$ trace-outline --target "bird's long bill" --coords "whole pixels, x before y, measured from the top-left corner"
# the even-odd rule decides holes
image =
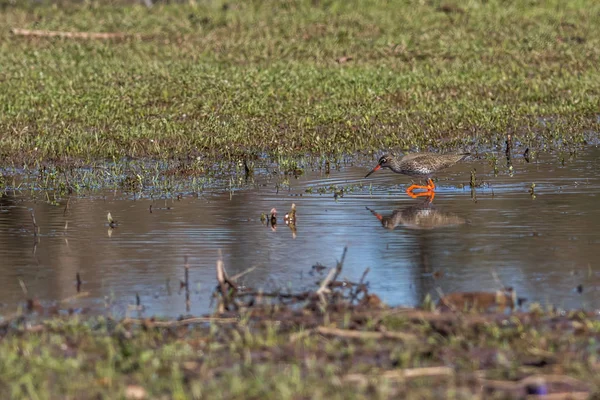
[[[373,173],[379,170],[380,168],[381,170],[381,165],[378,164],[378,165],[371,170],[365,177],[366,178],[368,177]]]

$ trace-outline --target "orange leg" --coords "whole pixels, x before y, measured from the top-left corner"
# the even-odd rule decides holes
[[[432,179],[430,179],[432,178],[428,179],[427,186],[428,191],[434,191],[435,189],[435,185]]]
[[[412,192],[416,189],[422,189],[429,190],[429,187],[427,186],[412,184],[414,185],[409,186],[406,190],[406,192],[410,194]]]
[[[425,196],[429,197],[429,202],[433,201],[435,194],[435,185],[431,178],[427,180],[427,185],[423,186],[424,185],[418,185],[414,184],[407,188],[406,193],[412,198],[422,197]],[[425,189],[425,192],[414,193],[414,189]]]
[[[431,192],[435,191],[435,185],[432,179],[428,179],[427,184],[428,185],[418,185],[414,184],[410,186],[406,189],[407,194],[409,194],[409,195],[415,191],[413,190],[419,189],[423,189],[427,191],[427,192]]]
[[[411,198],[426,197],[428,198],[429,202],[432,202],[435,196],[435,192],[433,191],[427,191],[425,192],[414,193],[412,192],[408,193],[408,194]]]

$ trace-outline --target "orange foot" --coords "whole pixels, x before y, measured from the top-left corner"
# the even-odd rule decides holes
[[[412,198],[422,197],[425,196],[429,198],[429,202],[432,202],[435,196],[435,185],[432,179],[428,179],[427,185],[423,186],[424,185],[416,185],[414,184],[407,188],[406,193]],[[414,193],[414,189],[424,189],[425,192]]]

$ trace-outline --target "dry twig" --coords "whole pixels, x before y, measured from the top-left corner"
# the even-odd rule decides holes
[[[140,35],[131,34],[118,32],[108,33],[84,32],[53,31],[43,30],[32,30],[17,28],[11,29],[11,33],[18,36],[35,37],[56,37],[74,39],[100,39],[104,40],[109,39],[122,39],[130,37],[140,37]]]
[[[80,292],[72,296],[60,300],[60,303],[65,303],[70,302],[76,299],[89,296],[90,294],[90,292]]]
[[[408,379],[412,379],[426,377],[432,377],[453,376],[454,372],[452,368],[443,366],[439,366],[435,367],[413,368],[406,369],[392,370],[385,371],[382,373],[378,374],[378,378],[396,381],[403,381]],[[369,381],[369,377],[363,374],[356,373],[354,374],[349,374],[344,377],[344,380],[348,382],[360,384],[367,384]]]
[[[336,272],[337,268],[332,268],[329,272],[325,279],[324,279],[316,293],[324,304],[326,301],[325,295],[326,293],[330,293],[330,289],[328,287],[331,282],[337,274]]]
[[[346,338],[368,340],[395,339],[405,341],[416,341],[417,337],[413,334],[398,332],[385,332],[363,331],[334,328],[320,326],[314,330],[322,335]]]
[[[230,279],[234,281],[238,279],[255,270],[257,266],[253,266],[244,271],[237,274],[231,277]]]
[[[195,317],[186,319],[170,321],[153,321],[149,319],[140,319],[126,318],[121,322],[124,324],[146,324],[150,326],[163,327],[183,326],[192,324],[201,323],[236,323],[240,321],[236,318],[230,318],[208,317]]]

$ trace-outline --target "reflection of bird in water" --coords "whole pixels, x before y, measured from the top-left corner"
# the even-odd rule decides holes
[[[294,202],[289,213],[285,214],[284,219],[284,223],[285,221],[286,225],[295,225],[296,221],[296,206]]]
[[[292,203],[292,205],[291,209],[289,213],[285,214],[284,219],[285,224],[289,226],[289,227],[292,232],[292,237],[295,239],[297,235],[296,222],[296,207],[295,203]]]
[[[271,229],[274,231],[276,230],[277,220],[277,210],[274,208],[272,208],[270,212],[270,215],[269,220],[271,225]]]
[[[408,228],[425,230],[446,227],[450,226],[461,225],[467,222],[464,218],[452,213],[442,211],[426,201],[425,203],[414,205],[393,211],[389,216],[384,216],[366,207],[376,218],[380,220],[383,227],[387,229],[392,230],[400,224]]]
[[[423,152],[425,153],[411,153],[399,158],[386,154],[379,159],[378,164],[364,177],[366,178],[376,171],[383,168],[389,168],[394,172],[414,177],[427,178],[427,186],[412,184],[406,191],[409,196],[414,198],[422,196],[427,196],[431,202],[435,195],[435,185],[431,177],[436,173],[455,164],[465,158],[469,154],[440,154]],[[425,189],[425,192],[414,193],[414,189]]]
[[[118,226],[118,221],[114,220],[110,212],[108,212],[107,217],[108,223],[110,228],[114,229],[115,228]]]

